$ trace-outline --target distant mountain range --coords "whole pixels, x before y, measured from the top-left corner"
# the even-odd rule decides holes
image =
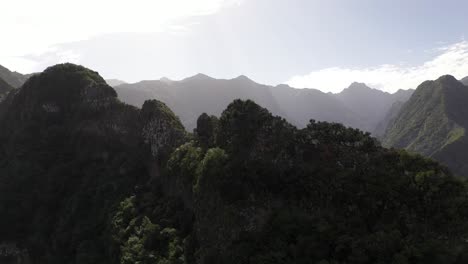
[[[385,117],[394,104],[400,105],[408,99],[414,90],[400,90],[393,94],[370,88],[362,83],[353,83],[339,94],[325,93],[315,89],[296,89],[286,85],[270,86],[257,83],[242,75],[233,79],[216,79],[203,74],[196,75],[179,81],[164,78],[130,84],[118,79],[106,79],[107,84],[115,88],[121,100],[129,104],[140,107],[147,99],[157,99],[166,103],[180,118],[185,127],[190,131],[196,126],[196,120],[200,114],[205,113],[219,116],[226,106],[235,99],[252,99],[260,105],[268,109],[274,114],[284,117],[293,124],[299,127],[303,127],[312,119],[340,123],[373,133],[378,137],[386,127]],[[6,94],[10,89],[19,87],[31,76],[13,72],[4,67],[0,66],[0,78],[9,85],[2,85],[6,88],[0,87],[0,96]]]
[[[132,84],[123,84],[115,87],[120,99],[132,105],[141,106],[146,99],[158,99],[166,103],[180,117],[183,124],[188,130],[192,130],[196,124],[196,120],[201,113],[207,113],[211,115],[219,115],[226,106],[235,99],[252,99],[260,105],[270,110],[273,114],[282,116],[298,127],[303,127],[312,119],[323,121],[337,122],[369,132],[374,132],[394,103],[401,103],[406,101],[414,90],[400,90],[393,94],[370,88],[362,83],[353,83],[339,94],[325,93],[315,89],[296,89],[285,85],[271,86],[259,84],[242,75],[233,79],[215,79],[202,74],[198,74],[180,81],[173,81],[166,78],[152,81],[144,81]]]

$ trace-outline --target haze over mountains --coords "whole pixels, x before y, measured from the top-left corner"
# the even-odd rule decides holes
[[[322,92],[316,89],[296,89],[286,85],[271,86],[259,84],[245,76],[241,76],[229,80],[212,78],[203,74],[198,74],[180,81],[174,81],[164,77],[159,80],[150,80],[129,84],[117,79],[105,80],[109,85],[115,88],[120,99],[129,104],[140,107],[148,99],[157,99],[166,103],[180,118],[185,127],[190,131],[196,126],[196,120],[200,114],[205,113],[212,115],[219,115],[226,106],[235,99],[252,99],[260,105],[268,109],[274,114],[284,117],[293,124],[299,127],[303,127],[312,119],[340,123],[373,133],[377,136],[381,135],[382,131],[386,126],[385,117],[393,104],[400,105],[408,99],[414,90],[399,90],[393,94],[370,88],[362,83],[354,83],[340,93],[336,94]],[[25,75],[0,67],[0,78],[6,81],[12,87],[16,88],[23,84],[30,75]],[[9,88],[3,88],[4,95]]]
[[[324,93],[316,89],[295,89],[286,85],[271,86],[259,84],[244,76],[228,80],[224,79],[215,79],[201,74],[179,81],[173,81],[166,78],[152,81],[144,81],[132,84],[123,84],[114,87],[122,101],[140,107],[146,99],[156,98],[168,104],[180,118],[185,127],[190,131],[195,127],[197,118],[200,114],[205,112],[211,115],[219,115],[226,106],[234,99],[252,99],[260,105],[268,109],[274,114],[284,117],[293,124],[299,127],[304,127],[311,119],[342,123],[348,126],[362,129],[363,131],[374,132],[377,127],[394,103],[407,101],[413,90],[400,90],[393,94],[370,88],[361,83],[354,83],[338,94]]]

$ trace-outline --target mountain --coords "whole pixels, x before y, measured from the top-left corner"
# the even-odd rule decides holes
[[[203,74],[199,74],[181,81],[173,81],[166,78],[159,80],[120,85],[116,89],[120,99],[132,105],[139,106],[147,99],[157,99],[166,103],[181,118],[182,122],[189,131],[195,128],[195,123],[198,116],[203,113],[219,116],[222,110],[234,99],[251,99],[274,113],[285,118],[297,127],[304,127],[311,119],[342,123],[348,126],[359,128],[365,131],[373,132],[379,122],[386,114],[395,101],[405,101],[413,90],[405,91],[401,90],[394,94],[387,93],[364,86],[360,88],[353,85],[339,94],[324,93],[315,89],[295,89],[286,85],[270,86],[259,84],[244,76],[228,80],[215,79]],[[366,109],[363,105],[370,105]]]
[[[399,113],[389,125],[383,140],[383,145],[399,148],[404,148],[438,160],[449,167],[457,174],[463,176],[468,175],[468,156],[466,152],[467,143],[466,134],[466,130],[468,127],[468,105],[465,103],[468,98],[468,87],[459,82],[453,76],[445,75],[434,81],[426,81],[420,85],[408,101],[401,109]]]
[[[384,117],[378,124],[374,131],[373,135],[380,139],[385,135],[385,133],[389,126],[394,120],[398,115],[405,102],[403,101],[398,101],[392,104],[392,105]]]
[[[461,82],[465,85],[468,86],[468,76],[464,78],[459,81]]]
[[[0,79],[2,79],[6,82],[11,86],[15,88],[17,88],[21,86],[28,78],[29,77],[28,75],[24,75],[17,72],[13,72],[4,67],[0,65]]]
[[[126,82],[118,79],[107,79],[105,80],[108,85],[112,87],[118,86],[119,85],[126,84]]]
[[[2,79],[0,79],[0,101],[4,100],[3,99],[8,93],[10,91],[14,88],[11,86],[6,82]]]
[[[466,239],[468,232],[468,187],[437,162],[404,152],[386,149],[367,133],[335,123],[310,121],[305,128],[298,128],[250,100],[233,100],[218,117],[202,114],[197,118],[194,133],[185,132],[180,121],[164,103],[149,99],[139,108],[120,102],[114,89],[96,72],[74,64],[63,64],[51,67],[32,77],[0,104],[0,251],[0,263],[133,263],[178,263],[182,264],[231,263],[464,263],[468,260]],[[206,76],[198,76],[188,82],[206,82]],[[242,77],[235,82],[252,82]]]
[[[183,142],[185,132],[180,122],[165,105],[157,101],[146,101],[141,110],[119,102],[116,93],[97,73],[83,67],[70,64],[63,64],[46,69],[43,73],[33,76],[20,88],[0,104],[0,200],[0,248],[10,245],[11,258],[31,259],[33,263],[111,263],[109,220],[121,200],[132,194],[137,186],[158,175],[158,162],[167,158],[172,149]],[[10,263],[1,257],[9,258],[1,253],[0,263]]]
[[[285,115],[276,101],[269,87],[265,85],[261,85],[256,83],[244,76],[240,76],[231,80],[215,79],[202,74],[198,74],[180,81],[171,81],[166,79],[151,81],[144,81],[134,84],[125,84],[115,87],[120,99],[127,103],[137,106],[141,106],[144,101],[148,99],[157,99],[167,104],[181,119],[187,129],[192,130],[196,125],[196,121],[199,115],[206,113],[219,116],[226,106],[235,99],[252,99],[276,114],[281,115]]]
[[[352,127],[358,127],[359,117],[352,114],[350,110],[331,94],[324,93],[319,90],[313,89],[296,89],[286,85],[280,85],[275,87],[270,88],[275,100],[276,100],[285,114],[284,115],[290,122],[299,127],[304,127],[311,119],[325,121],[342,123]]]
[[[360,123],[357,127],[365,131],[373,132],[391,108],[394,103],[399,102],[405,102],[409,98],[413,91],[411,90],[400,90],[393,94],[390,94],[377,89],[373,89],[362,83],[355,82],[335,96],[342,101],[345,106],[353,112],[353,115],[358,116]]]

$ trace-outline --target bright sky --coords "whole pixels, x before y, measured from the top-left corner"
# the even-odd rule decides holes
[[[79,63],[98,71],[106,78],[116,78],[132,82],[147,79],[157,79],[164,76],[174,79],[181,79],[200,72],[218,78],[231,78],[243,74],[260,83],[273,84],[286,83],[299,88],[316,88],[324,91],[338,92],[354,81],[364,82],[372,87],[392,92],[401,89],[414,88],[424,80],[433,79],[445,74],[451,74],[458,78],[468,76],[468,42],[464,39],[468,31],[468,0],[398,0],[386,1],[364,0],[134,0],[40,0],[15,0],[2,3],[2,13],[0,17],[0,30],[2,37],[0,44],[0,64],[14,70],[25,73],[40,71],[46,67],[61,62]]]

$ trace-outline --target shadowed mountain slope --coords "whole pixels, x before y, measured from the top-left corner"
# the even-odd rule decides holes
[[[14,88],[18,88],[19,87],[27,80],[29,76],[28,75],[24,75],[17,72],[13,72],[6,68],[0,65],[0,79],[2,79]]]
[[[420,85],[409,100],[401,109],[399,113],[389,125],[389,127],[385,134],[383,142],[384,146],[390,146],[398,148],[404,148],[438,160],[447,165],[456,173],[464,176],[468,176],[468,158],[466,132],[468,125],[468,106],[466,102],[468,99],[468,87],[464,85],[451,76],[445,75],[434,81],[426,81]]]

